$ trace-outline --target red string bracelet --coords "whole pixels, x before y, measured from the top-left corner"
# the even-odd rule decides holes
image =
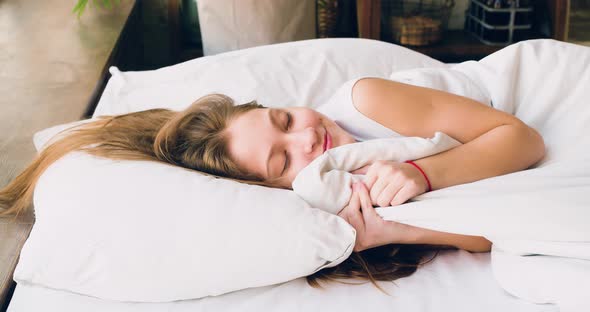
[[[417,168],[422,174],[427,182],[428,188],[427,192],[431,191],[432,190],[430,181],[425,173],[417,164],[410,160],[405,161],[405,162],[410,164]]]

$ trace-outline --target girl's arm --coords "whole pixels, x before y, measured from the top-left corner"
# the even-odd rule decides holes
[[[405,136],[433,137],[436,131],[441,131],[460,141],[463,145],[441,153],[415,161],[425,172],[429,179],[433,190],[526,169],[544,157],[545,149],[542,137],[533,129],[514,116],[487,106],[472,99],[441,91],[378,78],[366,78],[360,80],[354,85],[352,94],[355,107],[363,114],[381,124]]]
[[[363,182],[353,184],[353,191],[348,205],[337,214],[342,217],[355,228],[356,236],[354,251],[360,251],[388,244],[422,244],[450,246],[474,252],[488,252],[491,248],[491,242],[484,238],[479,236],[472,236],[455,234],[430,230],[396,222],[383,220],[374,209],[371,203],[368,190]]]
[[[406,230],[409,234],[405,237],[404,241],[399,241],[400,236],[399,233],[394,233],[399,229],[394,229],[399,226],[393,222],[388,221],[387,226],[391,228],[387,233],[393,233],[389,239],[392,243],[411,244],[419,244],[442,245],[450,246],[473,252],[487,252],[491,250],[492,243],[484,237],[479,236],[463,235],[437,231],[406,225],[405,224]]]

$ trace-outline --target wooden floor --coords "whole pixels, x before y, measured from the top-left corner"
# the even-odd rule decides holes
[[[59,124],[82,119],[92,98],[99,92],[102,78],[115,52],[121,35],[135,6],[135,0],[122,1],[116,10],[87,9],[79,21],[71,11],[76,1],[68,0],[0,0],[0,188],[4,187],[29,165],[37,154],[32,139],[35,132]],[[28,213],[14,223],[6,219],[0,219],[0,311],[6,308],[8,300],[14,287],[13,274],[23,243],[28,236],[34,221],[33,213]]]

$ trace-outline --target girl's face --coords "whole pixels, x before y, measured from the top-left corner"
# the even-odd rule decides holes
[[[313,160],[330,148],[355,142],[354,138],[334,122],[322,114],[312,109],[303,107],[290,107],[288,108],[260,108],[251,110],[235,118],[228,124],[229,149],[230,157],[241,167],[249,172],[257,174],[278,187],[291,188],[293,180],[299,172]]]

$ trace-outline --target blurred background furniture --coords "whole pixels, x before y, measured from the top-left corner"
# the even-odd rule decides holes
[[[316,38],[316,0],[243,0],[239,1],[229,0],[197,0],[197,8],[204,56],[262,45]]]
[[[563,11],[567,14],[563,18],[565,22],[563,24],[564,40],[584,45],[590,46],[590,0],[570,0],[570,7]]]
[[[502,48],[504,46],[494,46],[483,44],[478,40],[461,28],[462,29],[450,29],[445,35],[443,41],[438,44],[424,47],[411,47],[417,51],[426,54],[436,59],[448,62],[458,62],[470,59],[479,59]],[[526,39],[541,38],[552,38],[563,41],[567,40],[567,31],[569,27],[568,19],[571,0],[540,0],[538,1],[532,1],[535,17],[533,30]],[[374,21],[381,19],[381,0],[357,0],[358,5],[359,33],[361,37],[376,39],[380,40],[382,32],[380,28],[382,24]],[[457,1],[458,10],[465,8],[466,1]]]
[[[473,59],[479,59],[503,47],[486,45],[464,30],[465,11],[469,5],[469,0],[455,0],[448,27],[441,42],[431,45],[411,48],[439,60],[449,62],[456,62]],[[383,38],[383,25],[382,16],[385,0],[338,0],[336,7],[337,12],[335,32],[330,37],[358,37],[389,41],[387,38]],[[524,39],[542,38],[554,38],[558,40],[568,40],[568,32],[571,27],[578,27],[583,30],[572,32],[577,34],[584,33],[584,21],[570,24],[570,12],[586,12],[590,9],[584,0],[540,0],[531,2],[534,7],[534,14],[533,29]],[[187,44],[186,32],[192,28],[182,27],[181,21],[186,14],[200,0],[170,0],[168,17],[171,25],[170,31],[173,38],[182,38],[178,40],[171,40],[171,51],[175,51],[173,59],[184,60],[203,55],[202,47],[197,44]],[[321,0],[316,0],[318,8],[326,3]],[[580,16],[579,21],[588,13],[575,14],[571,16]],[[191,18],[198,20],[198,10],[194,10],[197,14]],[[316,22],[320,16],[317,8]],[[191,41],[195,42],[193,30]],[[588,27],[588,19],[586,19],[585,27]]]

